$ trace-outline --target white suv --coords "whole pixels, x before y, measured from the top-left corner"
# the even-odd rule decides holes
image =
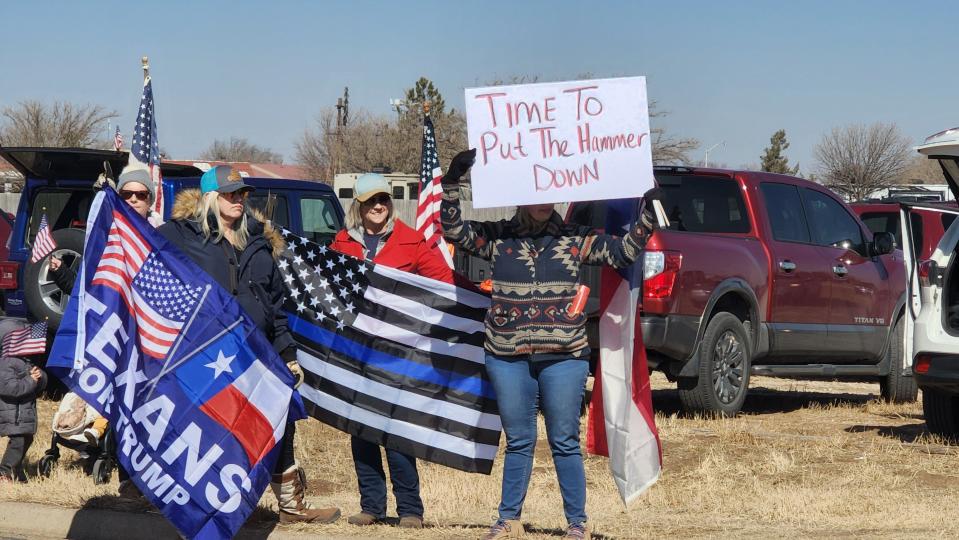
[[[913,338],[913,371],[923,395],[923,410],[930,432],[952,439],[959,438],[959,262],[955,257],[959,243],[959,220],[955,221],[945,232],[931,258],[918,266],[920,309],[915,322]],[[916,150],[930,158],[938,160],[953,195],[959,197],[959,128],[953,128],[928,137]]]

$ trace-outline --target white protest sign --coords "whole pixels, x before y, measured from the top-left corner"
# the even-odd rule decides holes
[[[477,148],[476,162],[471,171],[473,202],[475,208],[635,197],[641,196],[654,185],[653,178],[645,77],[620,78],[467,89],[465,93],[469,148]]]

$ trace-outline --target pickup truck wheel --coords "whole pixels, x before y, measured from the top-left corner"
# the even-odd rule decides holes
[[[903,403],[916,401],[918,394],[918,387],[915,377],[903,374],[903,317],[899,318],[890,337],[891,340],[887,349],[887,355],[889,367],[889,373],[884,377],[880,378],[880,393],[883,400],[894,403]]]
[[[733,417],[740,411],[747,393],[751,361],[751,356],[748,337],[741,321],[735,316],[725,311],[715,315],[710,321],[703,336],[700,352],[699,375],[697,379],[681,379],[679,383],[679,395],[684,408],[689,411],[713,412],[725,417]]]
[[[61,259],[63,263],[74,270],[79,271],[85,236],[84,231],[79,229],[61,229],[52,232],[52,236],[57,247],[51,254],[36,263],[28,263],[25,269],[24,296],[27,307],[32,316],[38,320],[47,319],[51,330],[58,328],[69,298],[69,293],[61,291],[53,281],[49,273],[49,261],[51,256],[55,256]]]

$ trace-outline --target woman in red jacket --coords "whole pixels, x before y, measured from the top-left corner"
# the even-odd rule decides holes
[[[383,176],[376,174],[365,174],[357,179],[354,191],[355,197],[347,213],[345,227],[336,236],[330,247],[342,253],[404,271],[453,284],[453,273],[438,248],[427,244],[422,234],[395,218],[389,184]],[[354,436],[350,440],[361,498],[361,512],[348,518],[348,522],[355,525],[370,525],[383,520],[386,516],[387,497],[385,475],[379,446]],[[419,491],[419,482],[415,458],[387,448],[387,459],[401,527],[420,528],[423,523],[423,506]]]

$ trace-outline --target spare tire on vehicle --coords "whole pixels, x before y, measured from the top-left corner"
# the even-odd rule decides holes
[[[63,260],[63,265],[79,272],[85,237],[84,230],[71,228],[53,231],[52,236],[58,248],[37,263],[27,262],[24,273],[24,297],[28,311],[38,321],[47,320],[51,330],[58,329],[71,292],[62,292],[53,281],[49,271],[50,256],[55,256]]]

